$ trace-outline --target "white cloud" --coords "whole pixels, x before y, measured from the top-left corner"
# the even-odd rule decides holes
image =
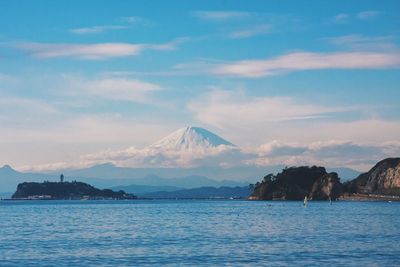
[[[300,52],[294,52],[271,59],[261,60],[246,60],[225,64],[218,65],[211,71],[215,74],[222,75],[237,76],[251,78],[255,78],[274,75],[278,75],[284,73],[296,71],[323,69],[373,69],[396,68],[400,65],[400,53],[359,52],[346,52],[324,53]]]
[[[81,44],[60,44],[38,43],[21,43],[15,45],[15,47],[24,51],[37,58],[53,58],[66,57],[91,60],[106,59],[115,57],[132,56],[138,55],[146,47],[142,44],[116,43]]]
[[[275,122],[305,120],[330,117],[332,113],[348,111],[356,108],[353,107],[337,107],[307,104],[298,103],[291,98],[287,97],[249,97],[242,91],[238,91],[214,90],[203,97],[189,103],[188,107],[194,114],[197,120],[208,125],[220,128],[226,128],[227,124],[234,124],[239,121],[238,128],[252,128],[256,125],[262,125],[266,123]]]
[[[192,111],[197,122],[207,127],[218,128],[223,135],[227,134],[233,142],[243,146],[255,146],[261,140],[281,140],[287,142],[300,142],[309,143],[318,140],[352,140],[359,143],[380,143],[389,140],[397,140],[400,135],[400,124],[395,120],[382,120],[378,118],[360,117],[359,113],[372,114],[376,107],[366,106],[351,106],[327,105],[309,102],[300,102],[296,99],[285,97],[250,97],[242,91],[214,90],[188,104],[188,108]],[[354,116],[353,120],[347,119]]]
[[[340,46],[354,50],[363,51],[396,51],[398,48],[394,41],[394,36],[368,36],[353,34],[351,35],[347,35],[330,38],[327,38],[328,41],[335,45]]]
[[[374,10],[367,10],[369,11],[364,11],[360,12],[357,14],[357,18],[361,20],[368,20],[373,19],[379,16],[382,12]]]
[[[289,166],[312,165],[318,165],[328,167],[348,167],[363,171],[367,170],[378,161],[388,157],[398,156],[400,152],[400,145],[399,141],[395,141],[378,145],[356,143],[349,141],[344,141],[332,140],[319,142],[303,143],[285,142],[274,140],[253,149],[243,149],[224,146],[182,150],[166,149],[161,147],[155,148],[151,146],[140,149],[132,147],[126,149],[118,150],[109,149],[98,153],[88,154],[79,158],[79,162],[72,163],[60,162],[36,166],[36,170],[51,170],[69,167],[86,167],[98,164],[107,163],[112,163],[117,166],[128,167],[154,167],[158,168],[163,167],[176,167],[180,168],[217,166],[222,167],[236,167],[253,165],[258,166],[268,166],[285,165]]]
[[[191,38],[185,37],[180,37],[175,39],[170,42],[162,44],[148,45],[148,48],[155,50],[164,51],[169,51],[176,50],[179,46],[180,45],[188,42],[191,41]]]
[[[368,170],[374,164],[383,158],[397,156],[400,151],[400,146],[398,142],[391,142],[392,151],[387,151],[388,144],[381,144],[377,145],[357,143],[348,141],[328,140],[330,141],[306,143],[287,143],[276,141],[269,142],[261,146],[257,150],[259,156],[247,161],[249,164],[262,165],[270,165],[283,164],[291,166],[294,165],[319,165],[329,167],[349,167],[361,170]]]
[[[70,32],[76,34],[80,35],[91,34],[95,34],[102,33],[107,31],[114,30],[127,29],[128,27],[129,26],[119,25],[100,25],[98,26],[86,27],[71,29]]]
[[[344,24],[348,23],[349,17],[349,15],[345,13],[342,13],[335,15],[332,19],[333,22],[339,24]]]
[[[109,78],[87,79],[74,76],[66,76],[65,79],[68,89],[68,94],[81,97],[86,94],[100,97],[105,99],[109,99],[125,101],[146,103],[150,103],[153,101],[150,97],[152,92],[161,90],[160,86],[156,84],[147,82],[141,80],[124,78]]]
[[[197,11],[193,13],[194,15],[195,16],[201,19],[215,21],[221,21],[235,19],[247,18],[251,16],[251,12],[228,11]]]
[[[108,59],[116,57],[137,56],[144,50],[154,50],[165,51],[177,49],[178,45],[187,41],[187,38],[179,38],[164,44],[143,44],[121,43],[107,43],[85,44],[70,44],[54,43],[56,44],[48,43],[21,43],[11,44],[12,47],[26,52],[34,57],[43,59],[50,58],[72,58],[88,60],[95,60]]]
[[[258,35],[266,34],[270,32],[271,28],[271,25],[267,24],[263,24],[255,26],[240,30],[234,31],[228,34],[229,38],[235,39],[248,38]]]

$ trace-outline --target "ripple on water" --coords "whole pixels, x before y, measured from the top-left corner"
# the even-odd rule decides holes
[[[141,265],[145,266],[174,265],[264,265],[281,266],[290,265],[303,266],[314,265],[347,266],[395,266],[400,264],[400,229],[397,224],[400,219],[400,203],[370,202],[339,202],[331,204],[323,202],[310,202],[309,207],[303,208],[301,202],[201,201],[56,201],[0,202],[0,266],[112,266]]]

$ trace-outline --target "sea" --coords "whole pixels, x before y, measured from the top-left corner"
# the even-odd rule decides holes
[[[0,266],[204,266],[400,266],[400,202],[361,202],[341,201],[329,203],[310,201],[305,208],[302,202],[292,201],[199,200],[141,200],[119,201],[0,201]]]

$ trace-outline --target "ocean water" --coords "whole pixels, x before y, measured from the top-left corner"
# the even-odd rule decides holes
[[[204,201],[152,201],[137,200],[133,201],[0,201],[0,266],[217,266],[400,266],[400,203],[378,202],[336,202],[331,205],[327,202],[310,202],[308,207],[304,208],[301,202]]]

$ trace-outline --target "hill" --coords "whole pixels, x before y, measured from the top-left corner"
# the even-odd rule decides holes
[[[23,198],[32,199],[133,199],[136,197],[134,195],[125,193],[124,191],[120,191],[116,192],[109,189],[105,189],[101,190],[90,185],[85,183],[79,182],[73,181],[75,182],[42,182],[44,183],[28,182],[22,183],[17,186],[17,190],[12,196],[13,199],[19,199]]]
[[[303,166],[301,167],[292,167],[284,169],[284,170],[276,175],[270,174],[264,177],[262,181],[255,184],[253,193],[251,194],[250,199],[257,200],[270,200],[274,199],[291,200],[302,200],[306,196],[311,199],[316,200],[336,200],[341,195],[342,185],[338,176],[337,173],[327,173],[324,167],[311,166],[313,167]]]
[[[355,179],[351,181],[344,184],[344,188],[345,192],[352,194],[366,194],[389,195],[393,195],[400,196],[400,158],[388,158],[379,162],[372,168],[368,172],[361,174]]]

